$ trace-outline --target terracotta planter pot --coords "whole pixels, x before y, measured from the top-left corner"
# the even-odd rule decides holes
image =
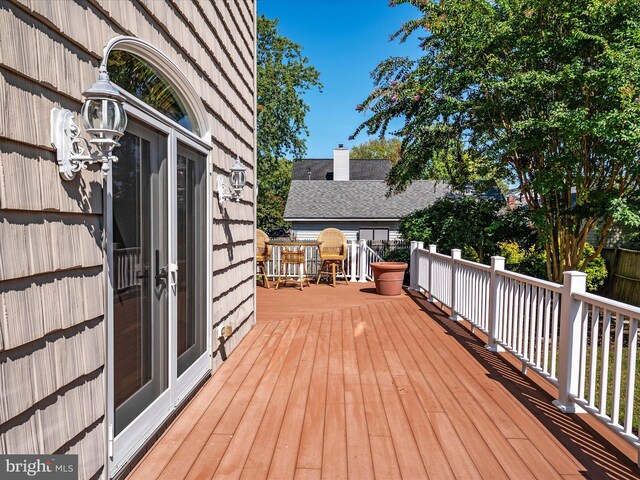
[[[373,262],[371,265],[373,271],[376,288],[376,292],[381,295],[386,295],[390,296],[395,295],[400,295],[402,292],[404,273],[408,266],[408,264],[404,262]]]

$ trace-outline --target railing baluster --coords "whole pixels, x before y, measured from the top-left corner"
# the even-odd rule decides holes
[[[612,411],[611,420],[614,425],[619,425],[620,401],[620,393],[622,370],[622,357],[623,337],[624,317],[620,312],[616,312],[615,331],[615,347],[614,358],[612,396]]]
[[[595,408],[596,393],[595,395],[596,385],[598,346],[600,315],[600,308],[594,306],[592,309],[591,336],[590,363],[589,397],[589,405]]]
[[[559,296],[557,293],[553,293],[552,323],[552,335],[551,339],[552,343],[551,350],[551,365],[550,372],[553,378],[557,378],[557,372],[556,368],[557,364],[557,355],[558,337],[559,333],[558,329],[559,323]]]
[[[544,326],[544,334],[543,338],[544,342],[543,351],[543,369],[545,373],[549,374],[549,348],[551,316],[551,293],[547,290],[545,290],[545,303]]]
[[[608,374],[609,345],[610,341],[611,313],[609,310],[605,310],[603,321],[602,349],[601,366],[600,395],[599,413],[606,416],[607,396]]]
[[[531,291],[530,307],[531,315],[530,323],[529,352],[529,359],[532,363],[536,364],[534,356],[536,352],[535,350],[536,342],[536,333],[537,329],[536,324],[536,312],[538,292],[538,286],[532,286]]]
[[[588,324],[589,310],[587,306],[585,305],[582,312],[581,325],[580,357],[580,370],[578,393],[579,398],[585,398],[586,363],[587,344],[588,334]]]
[[[633,425],[634,407],[635,380],[636,366],[636,359],[638,340],[638,319],[633,318],[629,318],[628,347],[627,378],[626,400],[625,407],[624,430],[626,434],[631,434]]]

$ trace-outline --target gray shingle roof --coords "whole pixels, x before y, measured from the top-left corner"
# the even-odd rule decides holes
[[[284,214],[285,220],[302,219],[366,219],[398,219],[417,210],[430,206],[438,199],[448,194],[451,190],[447,183],[427,180],[415,181],[403,193],[386,198],[387,186],[385,182],[380,180],[340,181],[314,181],[292,180]]]
[[[292,180],[333,180],[333,159],[296,159],[293,163]],[[384,180],[391,167],[391,162],[387,159],[352,159],[350,162],[350,180]],[[311,178],[308,177],[310,172]]]

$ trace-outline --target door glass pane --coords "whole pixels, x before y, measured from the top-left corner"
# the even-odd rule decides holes
[[[122,146],[114,152],[120,160],[112,168],[113,262],[114,303],[113,308],[114,332],[114,402],[116,410],[115,434],[120,432],[167,388],[167,290],[166,279],[157,276],[160,267],[166,265],[166,185],[166,137],[130,122],[130,127],[120,141]]]
[[[180,145],[178,149],[177,168],[177,255],[178,267],[177,334],[178,373],[179,376],[204,353],[206,348],[206,313],[205,309],[206,277],[206,200],[205,187],[206,157]]]

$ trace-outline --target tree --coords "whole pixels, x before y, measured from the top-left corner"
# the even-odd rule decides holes
[[[302,47],[279,33],[277,28],[278,19],[271,20],[262,15],[257,20],[258,35],[257,44],[257,178],[259,182],[258,205],[258,226],[265,229],[284,226],[283,213],[289,185],[291,166],[285,157],[301,157],[306,151],[306,137],[309,133],[305,123],[305,118],[309,108],[303,100],[304,94],[311,89],[323,87],[319,81],[319,72],[309,64],[308,58],[302,55]],[[288,171],[288,177],[281,177]]]
[[[277,160],[273,163],[274,167],[268,176],[264,176],[259,186],[258,198],[257,219],[258,227],[267,230],[274,228],[283,227],[287,226],[283,216],[292,176],[292,162],[284,158]]]
[[[352,148],[349,156],[353,159],[389,159],[394,164],[399,158],[401,143],[400,139],[391,137],[393,138],[374,138]]]
[[[640,165],[638,158],[640,139],[640,37],[636,34],[640,18],[640,3],[636,0],[451,0],[446,1],[398,0],[420,8],[421,17],[404,25],[394,36],[402,39],[423,28],[428,34],[420,41],[425,55],[414,61],[407,58],[391,58],[382,62],[373,73],[375,89],[359,107],[371,114],[355,132],[384,135],[392,118],[404,119],[404,126],[395,134],[402,137],[401,157],[388,176],[393,191],[402,190],[411,180],[420,178],[438,156],[454,163],[465,156],[489,160],[498,175],[510,174],[518,182],[546,251],[548,278],[561,282],[563,270],[584,269],[601,251],[613,221],[640,226]],[[587,235],[598,224],[603,225],[601,240],[583,262]]]
[[[510,241],[527,248],[532,245],[535,237],[529,223],[521,209],[503,212],[503,202],[495,200],[483,200],[468,196],[451,198],[441,198],[428,208],[417,211],[400,219],[399,232],[406,240],[437,244],[441,251],[449,252],[454,248],[459,248],[466,252],[466,258],[483,262],[499,251],[499,243]]]

